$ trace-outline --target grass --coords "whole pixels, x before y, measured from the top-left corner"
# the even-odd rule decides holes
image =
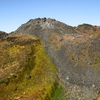
[[[56,83],[55,90],[52,100],[65,100],[64,93],[64,89],[61,87],[63,86],[61,86],[57,84]]]
[[[0,100],[34,100],[32,99],[39,100],[61,100],[61,99],[63,95],[63,88],[57,84],[59,80],[57,77],[57,71],[56,67],[45,51],[43,47],[42,42],[38,39],[30,36],[26,36],[24,37],[20,35],[18,39],[18,35],[17,34],[17,38],[19,42],[15,43],[16,39],[11,42],[9,42],[5,41],[1,43],[6,43],[8,46],[5,50],[5,48],[0,49],[2,50],[0,56],[2,56],[4,60],[0,63],[0,64],[4,66],[3,70],[1,66],[1,68],[3,71],[2,78],[3,78],[2,82],[0,79]],[[32,43],[29,42],[29,45],[27,41],[29,41],[28,38],[30,39],[31,38]],[[22,43],[23,42],[24,42],[23,40],[26,40],[26,44]],[[58,95],[60,99],[57,99]],[[21,39],[21,36],[22,38],[22,40],[19,39]],[[34,40],[34,38],[35,39],[35,43]],[[7,73],[7,75],[4,74]],[[21,45],[20,44],[21,41]],[[36,42],[37,41],[39,42]],[[1,46],[2,44],[0,45]]]

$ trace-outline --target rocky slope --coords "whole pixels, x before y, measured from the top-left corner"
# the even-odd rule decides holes
[[[79,27],[72,27],[61,22],[55,20],[55,19],[38,18],[36,19],[32,19],[30,20],[26,23],[20,26],[14,33],[17,34],[31,34],[36,36],[42,39],[45,48],[47,52],[53,61],[57,66],[60,76],[63,82],[64,86],[66,86],[67,93],[66,93],[68,96],[68,100],[77,100],[75,99],[82,100],[91,100],[95,98],[98,94],[100,89],[100,47],[100,27],[87,24],[83,24],[78,26]]]

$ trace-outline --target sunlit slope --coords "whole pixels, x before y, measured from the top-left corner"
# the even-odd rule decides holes
[[[58,84],[60,84],[59,80],[57,76],[57,70],[55,66],[52,62],[48,55],[46,53],[43,46],[41,40],[33,36],[29,35],[18,35],[12,34],[8,36],[6,40],[0,42],[0,100],[64,100],[63,95],[63,89],[61,85]]]

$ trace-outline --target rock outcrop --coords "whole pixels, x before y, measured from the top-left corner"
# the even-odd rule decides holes
[[[1,40],[5,39],[8,34],[9,33],[3,32],[5,31],[0,31],[0,40]]]

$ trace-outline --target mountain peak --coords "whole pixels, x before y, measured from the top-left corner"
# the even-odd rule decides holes
[[[65,24],[65,23],[55,20],[56,19],[47,18],[43,17],[45,18],[41,18],[31,19],[27,22],[26,23],[21,25],[15,32],[16,33],[25,34],[23,33],[32,34],[37,34],[37,36],[39,32],[40,33],[42,34],[46,32],[46,34],[49,34],[51,32],[56,32],[60,34],[70,34],[77,33],[74,29],[74,28],[70,26]]]

